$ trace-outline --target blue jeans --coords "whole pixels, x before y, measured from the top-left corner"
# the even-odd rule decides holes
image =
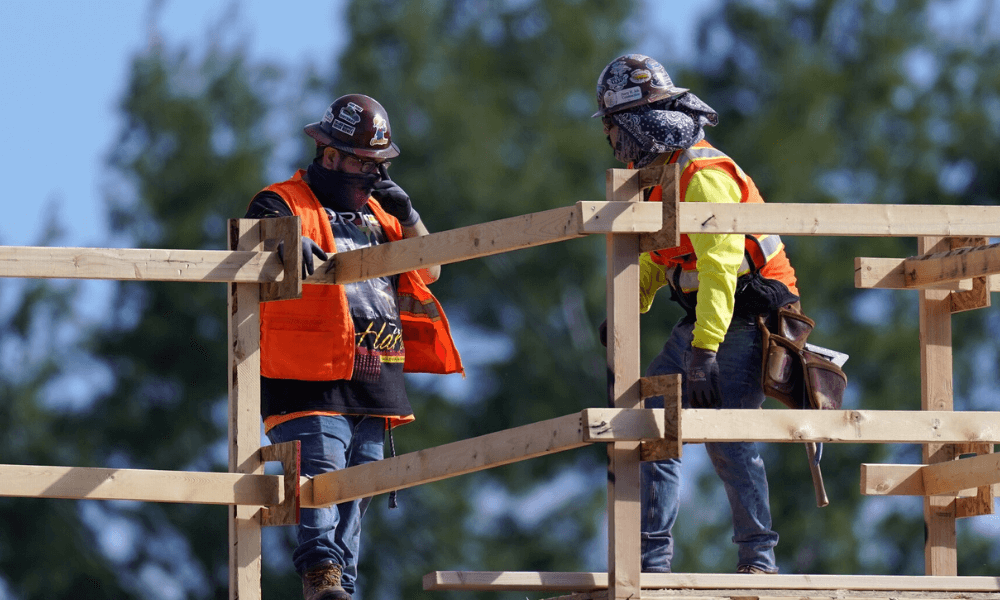
[[[267,432],[269,440],[275,444],[298,439],[301,443],[301,475],[310,476],[376,461],[382,459],[386,422],[384,418],[365,416],[344,415],[340,416],[312,416],[296,418],[276,426]],[[366,498],[319,509],[301,509],[300,522],[297,528],[297,546],[292,557],[295,568],[300,575],[325,560],[332,560],[343,567],[342,585],[349,594],[354,593],[360,547],[361,521],[371,499]]]
[[[777,571],[773,547],[777,544],[778,534],[771,529],[772,524],[765,467],[754,442],[706,443],[705,447],[718,476],[723,482],[732,512],[734,532],[733,542],[738,544],[738,565],[752,565],[768,571]],[[679,512],[681,459],[642,463],[641,532],[642,569],[646,572],[670,572],[674,546],[671,530]],[[716,355],[720,373],[721,409],[759,409],[765,398],[761,386],[761,336],[752,318],[735,316]],[[660,353],[647,368],[647,376],[684,373],[691,346],[693,324],[682,320],[675,327]],[[662,408],[663,396],[647,399],[645,407]],[[684,399],[688,395],[684,381]]]

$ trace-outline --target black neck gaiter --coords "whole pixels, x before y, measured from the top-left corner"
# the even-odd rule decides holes
[[[356,174],[326,169],[315,161],[307,167],[308,184],[323,206],[342,212],[357,212],[367,203],[375,182],[380,178],[378,174]]]

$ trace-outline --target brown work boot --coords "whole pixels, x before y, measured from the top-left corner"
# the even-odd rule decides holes
[[[742,574],[775,574],[779,572],[776,568],[774,571],[768,571],[760,567],[753,565],[739,565],[737,569],[737,573]]]
[[[332,561],[325,561],[317,566],[307,571],[302,575],[304,600],[352,600],[350,596],[341,585],[342,567]]]

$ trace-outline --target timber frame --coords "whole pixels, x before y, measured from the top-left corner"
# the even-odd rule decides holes
[[[261,527],[298,523],[298,508],[321,507],[597,443],[608,444],[608,572],[596,573],[483,572],[436,571],[423,578],[426,590],[517,590],[566,594],[566,600],[618,600],[667,597],[840,598],[1000,598],[1000,578],[957,576],[955,519],[993,513],[994,487],[1000,483],[1000,458],[991,452],[1000,439],[1000,412],[952,412],[951,313],[990,306],[990,292],[1000,290],[1000,244],[988,245],[988,237],[1000,236],[1000,207],[830,204],[750,205],[680,204],[676,164],[636,170],[608,170],[605,202],[584,201],[568,206],[333,255],[304,283],[341,284],[592,235],[607,237],[608,405],[309,478],[299,475],[298,443],[259,446],[260,303],[301,297],[300,254],[292,251],[279,261],[277,246],[299,248],[299,218],[229,221],[228,251],[15,247],[0,247],[0,276],[227,283],[229,290],[229,472],[222,473],[42,466],[0,465],[0,496],[209,503],[229,505],[230,599],[253,600],[261,596]],[[920,297],[921,411],[753,411],[681,409],[680,376],[639,377],[638,255],[645,250],[674,246],[687,233],[766,233],[786,235],[918,237],[918,257],[855,259],[855,287],[918,290]],[[926,576],[641,574],[639,555],[639,462],[681,456],[682,442],[739,441],[923,444],[923,465],[860,465],[863,494],[924,496]],[[642,203],[644,188],[663,185],[663,203]],[[664,395],[666,409],[643,409],[644,398]],[[281,461],[284,475],[264,475],[263,463]]]

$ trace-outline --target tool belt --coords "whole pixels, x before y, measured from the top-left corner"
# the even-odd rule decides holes
[[[793,409],[817,409],[836,410],[841,408],[847,381],[846,375],[837,365],[826,358],[806,348],[806,341],[816,323],[802,313],[798,301],[757,317],[759,328],[762,334],[762,386],[765,394],[776,399]]]

